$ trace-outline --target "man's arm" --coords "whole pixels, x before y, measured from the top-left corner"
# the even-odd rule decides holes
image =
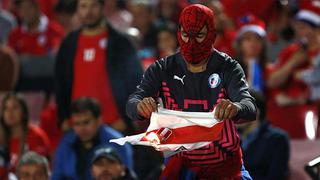
[[[233,60],[231,60],[231,62],[226,65],[224,73],[225,85],[226,90],[229,98],[238,108],[238,110],[235,118],[234,118],[238,123],[240,118],[242,120],[240,121],[255,120],[256,118],[256,107],[254,98],[250,95],[249,90],[248,84],[246,80],[244,72],[242,68],[239,63]]]
[[[138,105],[143,99],[147,99],[150,97],[156,98],[159,89],[161,84],[161,80],[160,75],[162,68],[163,70],[163,65],[160,63],[164,61],[165,60],[161,60],[156,62],[149,67],[144,74],[141,82],[134,93],[130,95],[126,106],[127,114],[130,118],[135,120],[137,119],[141,120],[146,118],[141,116],[138,112]]]

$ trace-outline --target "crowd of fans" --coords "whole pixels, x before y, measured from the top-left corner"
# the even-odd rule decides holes
[[[42,179],[87,179],[108,177],[130,179],[153,179],[158,177],[163,167],[163,160],[160,153],[150,148],[144,147],[118,146],[107,141],[111,139],[144,131],[147,123],[131,120],[126,115],[126,102],[129,95],[134,91],[144,72],[157,59],[164,58],[178,51],[177,31],[179,14],[184,7],[192,3],[204,4],[214,11],[217,38],[213,46],[218,50],[226,53],[238,61],[244,69],[252,94],[257,100],[259,115],[254,123],[239,126],[238,130],[241,136],[245,164],[253,178],[283,179],[289,177],[289,139],[317,139],[320,135],[318,125],[320,90],[319,86],[320,78],[320,0],[271,0],[267,1],[251,0],[121,0],[2,0],[0,6],[0,89],[2,98],[0,117],[0,179],[27,179],[31,177]],[[29,111],[34,109],[28,106],[22,95],[28,92],[39,92],[45,95],[43,102],[37,102],[43,108],[36,119],[30,119]]]

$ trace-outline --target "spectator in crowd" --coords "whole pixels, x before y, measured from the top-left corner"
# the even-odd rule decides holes
[[[80,21],[76,13],[76,8],[77,0],[59,0],[55,6],[56,18],[58,23],[63,27],[66,34],[75,30],[79,28],[81,25]]]
[[[265,24],[263,21],[252,15],[247,15],[239,18],[239,25],[240,27],[237,34],[236,45],[236,58],[244,69],[249,85],[249,87],[255,90],[264,92],[265,88],[264,82],[265,80],[266,66],[268,62],[266,52],[266,35]]]
[[[0,25],[1,29],[0,30],[0,43],[5,43],[7,40],[9,33],[16,25],[16,21],[14,16],[12,15],[7,11],[2,8],[2,5],[0,1]]]
[[[17,165],[16,174],[16,175],[19,180],[27,180],[31,179],[42,180],[49,180],[50,178],[50,172],[48,160],[47,161],[46,157],[40,155],[35,152],[30,151],[23,154]]]
[[[138,38],[138,58],[142,61],[148,58],[156,56],[157,38],[158,27],[160,27],[155,23],[154,19],[155,21],[154,7],[151,1],[141,0],[134,0],[129,2],[129,9],[133,16],[133,19],[132,26],[138,29],[139,33]]]
[[[132,14],[127,10],[127,5],[128,1],[124,0],[109,0],[105,2],[105,13],[109,23],[116,29],[121,32],[125,32],[124,33],[128,32],[128,31],[132,24],[133,18]]]
[[[20,26],[16,28],[10,33],[8,41],[8,45],[15,50],[16,54],[23,56],[23,55],[38,56],[45,55],[56,52],[59,47],[61,39],[63,38],[64,34],[62,27],[55,22],[51,20],[41,12],[37,0],[16,0],[15,2],[17,6],[18,11],[18,15],[22,21]]]
[[[1,106],[0,126],[1,126],[3,130],[4,140],[4,146],[9,150],[10,156],[10,160],[9,171],[13,172],[19,159],[20,159],[23,153],[27,151],[34,151],[49,158],[50,144],[47,136],[45,132],[41,129],[29,123],[29,118],[28,109],[25,101],[18,94],[10,93],[4,97]]]
[[[157,37],[157,52],[155,55],[155,56],[143,59],[141,63],[142,63],[143,69],[145,70],[153,63],[157,60],[157,59],[166,57],[173,54],[177,51],[178,45],[178,41],[176,35],[176,27],[172,24],[168,24],[168,25],[161,27],[158,32]]]
[[[243,157],[244,163],[251,176],[255,180],[280,180],[287,179],[289,174],[289,159],[290,149],[289,138],[287,134],[283,130],[276,128],[272,127],[266,118],[266,104],[264,95],[260,92],[252,91],[249,93],[255,98],[257,106],[258,113],[257,114],[257,120],[249,123],[244,124],[240,124],[236,127],[241,137],[241,145],[243,152]]]
[[[157,39],[158,40],[157,47],[158,50],[157,55],[158,53],[157,58],[160,58],[168,56],[173,54],[177,51],[178,45],[178,40],[176,34],[176,29],[174,25],[172,24],[168,24],[160,29],[158,32]]]
[[[125,106],[126,100],[130,93],[133,92],[140,79],[142,73],[142,69],[137,57],[136,52],[131,42],[123,35],[109,25],[104,17],[104,0],[77,0],[77,12],[83,26],[82,28],[69,34],[63,41],[57,56],[55,76],[56,78],[56,99],[58,107],[58,113],[59,123],[66,127],[69,114],[68,110],[70,106],[70,102],[82,96],[87,96],[97,99],[101,105],[103,122],[123,132],[133,132],[133,124],[129,118],[125,115]]]
[[[280,52],[294,40],[294,32],[291,21],[294,16],[296,9],[296,8],[292,2],[294,1],[283,1],[277,0],[274,5],[267,21],[264,21],[268,23],[267,32],[267,39],[268,41],[267,46],[268,44],[267,53],[268,59],[273,62],[275,62]]]
[[[73,127],[73,130],[65,134],[60,143],[57,149],[53,166],[52,180],[67,179],[91,179],[90,167],[92,158],[93,158],[95,148],[101,145],[109,145],[115,148],[118,152],[124,163],[129,169],[133,169],[132,154],[132,150],[129,144],[122,146],[112,143],[108,144],[110,139],[118,138],[122,137],[120,133],[108,126],[101,124],[101,120],[100,107],[97,101],[93,99],[83,97],[74,101],[71,106],[71,115]]]
[[[157,17],[157,23],[161,24],[160,25],[170,24],[174,23],[173,24],[178,25],[179,15],[181,13],[182,9],[188,5],[188,2],[185,0],[159,0],[157,6],[156,5]]]
[[[310,102],[310,90],[306,83],[297,78],[300,72],[309,68],[312,68],[315,63],[314,60],[320,52],[319,30],[320,24],[320,9],[316,1],[303,1],[301,4],[301,10],[295,15],[294,27],[297,37],[296,42],[290,45],[281,52],[277,62],[273,68],[271,74],[269,75],[267,84],[271,90],[269,95],[271,100],[268,103],[268,116],[272,124],[283,129],[288,132],[291,138],[306,138],[307,133],[306,132],[305,123],[307,116],[307,112],[309,112],[315,116],[317,113],[317,108],[314,102]]]
[[[19,76],[19,80],[17,84],[16,90],[38,90],[53,91],[53,84],[54,56],[58,49],[61,40],[64,35],[63,28],[57,23],[51,20],[40,11],[38,0],[15,0],[15,4],[17,5],[18,15],[21,19],[21,24],[10,32],[8,40],[8,44],[16,53],[19,57],[19,61],[21,65]]]
[[[234,56],[234,50],[233,43],[236,37],[236,32],[234,29],[234,24],[224,12],[224,8],[222,3],[218,0],[206,0],[204,4],[210,8],[210,9],[214,11],[215,15],[215,20],[217,37],[214,46],[217,50],[224,52],[231,56]]]
[[[126,167],[118,153],[117,150],[110,146],[101,146],[95,150],[94,155],[92,161],[91,171],[93,179],[96,180],[113,179],[130,180],[137,179],[134,173]]]

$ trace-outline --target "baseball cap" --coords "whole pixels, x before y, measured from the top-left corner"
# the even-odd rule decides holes
[[[96,162],[99,159],[103,157],[104,157],[113,161],[114,161],[118,162],[122,164],[122,162],[121,158],[118,153],[113,147],[109,146],[101,146],[97,148],[94,152],[93,159],[92,158],[92,163]]]

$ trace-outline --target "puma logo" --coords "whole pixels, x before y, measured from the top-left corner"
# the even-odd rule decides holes
[[[173,79],[181,81],[181,82],[184,86],[184,79],[186,76],[185,74],[182,78],[178,77],[180,76],[174,75]]]

